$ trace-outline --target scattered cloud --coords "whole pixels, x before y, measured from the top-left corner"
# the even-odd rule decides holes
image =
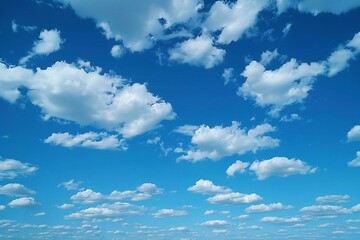
[[[348,166],[351,167],[360,167],[360,151],[357,151],[356,156],[356,158],[349,162],[348,161]]]
[[[57,208],[62,209],[70,209],[74,207],[76,205],[72,204],[65,204],[67,203],[63,204],[57,207]]]
[[[279,224],[288,223],[297,223],[301,222],[310,221],[311,219],[307,217],[274,217],[270,216],[268,217],[264,217],[260,220],[263,222],[274,223],[281,223]]]
[[[104,197],[101,193],[95,192],[94,191],[90,189],[85,189],[87,190],[81,191],[79,192],[72,196],[71,195],[71,200],[74,202],[87,204],[91,204],[99,201],[104,199]]]
[[[36,192],[32,190],[27,188],[23,185],[18,183],[11,183],[1,186],[0,187],[0,194],[6,195],[9,196],[21,197],[26,196],[31,196],[36,194]]]
[[[175,217],[183,216],[187,215],[187,212],[183,210],[166,209],[162,209],[152,214],[154,218],[158,218]]]
[[[360,139],[360,125],[355,125],[347,134],[347,138],[349,142],[355,141],[359,141]]]
[[[188,150],[185,155],[179,157],[178,160],[185,160],[193,162],[196,162],[207,158],[213,160],[217,160],[226,156],[241,155],[249,151],[254,152],[260,149],[278,147],[280,140],[264,135],[266,134],[275,131],[274,127],[267,123],[259,125],[254,128],[247,131],[245,129],[241,129],[239,123],[234,121],[231,126],[227,127],[220,126],[216,126],[212,128],[206,125],[202,125],[196,130],[192,136],[191,142],[194,146],[195,150]]]
[[[292,27],[292,23],[287,23],[285,27],[284,27],[282,31],[283,33],[283,37],[287,36],[290,31],[291,27]]]
[[[8,67],[4,64],[0,62],[0,97],[13,103],[21,96],[19,89],[21,86],[32,90],[26,94],[34,105],[39,106],[44,114],[43,119],[57,118],[76,122],[81,125],[92,126],[99,128],[117,132],[128,138],[136,136],[158,127],[161,121],[174,119],[176,114],[172,111],[172,106],[148,91],[145,84],[134,83],[132,85],[124,83],[127,82],[119,76],[112,74],[101,74],[101,68],[97,67],[93,67],[90,63],[81,60],[76,64],[69,64],[65,62],[56,62],[54,65],[43,70],[38,67],[35,73],[32,70],[17,66],[12,66]]]
[[[263,180],[272,176],[287,177],[291,175],[300,174],[304,175],[305,174],[310,174],[316,172],[317,168],[313,168],[308,165],[304,162],[298,159],[289,159],[285,157],[274,157],[271,159],[261,161],[257,161],[253,162],[249,169],[255,172],[259,180]]]
[[[228,226],[231,224],[228,221],[224,220],[209,220],[211,221],[207,221],[200,224],[200,226],[211,227],[221,227]]]
[[[23,197],[16,199],[7,204],[11,208],[31,208],[39,205],[35,200],[33,197]]]
[[[286,115],[282,116],[280,120],[282,122],[292,122],[297,120],[301,120],[301,118],[298,114],[292,113],[294,114]]]
[[[44,212],[40,212],[33,215],[36,217],[39,217],[44,216],[47,214]]]
[[[189,230],[189,228],[184,226],[179,226],[181,227],[173,227],[169,229],[169,231],[184,232],[190,231]]]
[[[266,51],[261,54],[261,58],[260,62],[263,66],[267,66],[268,65],[279,56],[278,50],[276,49],[273,51]]]
[[[276,211],[285,210],[293,208],[293,206],[289,205],[283,205],[282,203],[278,202],[279,203],[274,203],[267,205],[266,204],[252,205],[246,208],[245,211],[245,212],[250,213],[256,213],[267,212]]]
[[[234,76],[234,69],[232,68],[225,68],[223,72],[222,77],[224,80],[224,85],[226,85],[231,82],[236,82],[236,78]]]
[[[84,189],[80,188],[81,182],[77,182],[73,179],[70,180],[66,182],[63,182],[58,185],[58,187],[63,187],[68,190],[82,190]]]
[[[6,209],[6,206],[4,205],[0,205],[0,211],[2,211]]]
[[[11,23],[11,27],[13,32],[16,33],[20,30],[19,29],[23,30],[27,32],[30,32],[35,30],[38,28],[35,26],[29,26],[21,25],[17,24],[15,20],[14,19]]]
[[[190,65],[198,66],[202,66],[208,69],[213,67],[219,64],[223,61],[226,51],[215,46],[214,45],[213,40],[210,36],[206,34],[202,34],[202,35],[192,39],[189,39],[181,43],[179,43],[173,48],[168,51],[170,60],[181,63],[186,63]]]
[[[29,60],[35,56],[40,55],[49,55],[49,54],[59,50],[61,45],[64,41],[60,36],[60,32],[56,29],[51,29],[53,30],[45,30],[41,31],[39,36],[39,40],[34,42],[34,45],[32,49],[28,54],[27,56],[21,58],[19,62],[21,64],[26,64]]]
[[[38,170],[38,168],[28,163],[23,163],[17,160],[11,159],[6,159],[4,160],[0,160],[0,180],[7,179],[13,179],[19,176],[26,176],[30,175],[34,173]]]
[[[321,196],[316,198],[316,202],[318,202],[320,204],[324,204],[339,203],[348,202],[350,200],[350,196],[348,195],[328,195],[324,196]]]
[[[199,193],[204,195],[208,195],[222,193],[228,193],[232,190],[223,186],[218,186],[214,184],[213,183],[212,181],[208,180],[201,179],[197,181],[195,185],[188,188],[187,190],[191,192]]]
[[[227,170],[226,169],[226,174],[229,176],[234,176],[236,172],[237,173],[241,173],[241,174],[245,173],[245,169],[250,165],[248,162],[243,162],[239,160],[236,161],[236,162],[229,166]]]
[[[115,58],[119,58],[124,55],[125,51],[125,49],[120,45],[114,45],[111,49],[110,54],[111,52],[111,56]]]
[[[214,204],[227,205],[234,205],[246,203],[251,203],[260,201],[264,198],[254,193],[250,194],[245,194],[237,192],[232,192],[230,193],[218,194],[214,196],[207,199],[207,201]]]
[[[123,139],[119,139],[117,135],[109,135],[108,133],[104,132],[99,133],[91,132],[80,134],[73,135],[67,132],[63,133],[54,133],[46,139],[44,141],[45,143],[57,145],[69,148],[74,147],[92,148],[97,149],[115,149],[126,150],[127,148],[126,141]]]
[[[301,208],[299,211],[300,212],[305,214],[318,215],[320,216],[325,215],[333,215],[350,214],[351,212],[351,210],[343,207],[341,206],[327,205],[312,205],[314,206],[309,206]]]

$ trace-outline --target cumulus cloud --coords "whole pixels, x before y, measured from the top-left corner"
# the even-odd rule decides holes
[[[125,51],[121,45],[115,45],[112,47],[110,52],[112,57],[117,58],[121,58],[119,57],[123,56],[124,52]]]
[[[166,209],[162,209],[152,214],[154,218],[159,218],[172,217],[176,217],[183,216],[187,215],[187,212],[183,210]]]
[[[200,224],[200,226],[211,227],[222,227],[230,225],[230,223],[228,221],[224,220],[211,220],[204,222]]]
[[[234,121],[231,126],[227,127],[220,126],[216,126],[212,128],[206,125],[202,125],[196,130],[192,136],[191,142],[194,146],[194,150],[188,150],[185,155],[179,157],[178,160],[185,160],[193,162],[196,162],[207,158],[213,160],[217,160],[225,156],[240,155],[250,151],[255,152],[260,149],[278,147],[280,140],[264,135],[274,131],[276,129],[269,124],[263,124],[259,125],[254,128],[247,131],[245,129],[241,129],[239,123]]]
[[[168,51],[170,60],[181,63],[186,63],[190,65],[198,66],[202,66],[208,69],[213,67],[221,63],[225,55],[226,51],[215,46],[214,45],[213,40],[210,36],[206,34],[202,34],[202,35],[192,39],[189,39],[181,43],[179,43],[173,48]]]
[[[1,186],[0,187],[0,194],[6,195],[9,196],[21,197],[26,196],[31,196],[36,194],[36,192],[32,190],[27,188],[23,185],[18,183],[11,183]]]
[[[89,132],[81,134],[72,135],[67,132],[63,133],[54,133],[43,141],[46,143],[50,143],[55,145],[59,145],[65,147],[79,147],[99,149],[117,149],[126,150],[127,148],[126,143],[124,139],[119,139],[117,135],[110,135],[105,132],[97,133],[93,132]]]
[[[27,56],[24,57],[20,59],[19,63],[21,64],[25,64],[27,62],[33,57],[37,55],[49,55],[49,54],[59,50],[61,45],[62,44],[64,40],[61,39],[60,35],[60,31],[56,30],[58,29],[55,29],[51,30],[45,30],[41,31],[39,36],[39,40],[34,42],[34,45],[32,49]]]
[[[356,141],[360,140],[360,125],[355,125],[347,134],[347,138],[349,142]]]
[[[348,161],[348,166],[351,167],[360,167],[360,151],[357,151],[356,156],[356,158],[349,162]]]
[[[239,160],[236,161],[236,162],[229,166],[227,170],[226,169],[226,174],[229,176],[234,176],[236,172],[237,173],[241,173],[241,174],[245,173],[245,169],[250,165],[248,162],[243,162]]]
[[[261,54],[261,58],[260,62],[263,66],[267,66],[269,64],[275,59],[279,56],[279,54],[276,48],[274,51],[266,51]]]
[[[316,202],[320,203],[321,204],[338,203],[348,202],[350,200],[350,196],[348,195],[327,195],[325,196],[321,196],[316,198]]]
[[[322,215],[333,215],[350,214],[351,212],[351,210],[343,207],[341,206],[327,205],[312,205],[314,206],[309,206],[301,208],[299,211],[300,212],[306,214],[317,215],[321,216]]]
[[[139,192],[151,194],[159,194],[163,193],[163,189],[162,188],[158,188],[155,184],[151,183],[143,183],[143,184],[137,187],[137,189]]]
[[[35,200],[33,197],[22,197],[17,199],[16,199],[7,204],[9,205],[8,206],[12,208],[31,208],[36,206],[39,205]]]
[[[65,204],[67,203],[57,206],[57,208],[62,209],[70,209],[74,207],[76,205],[72,204]]]
[[[134,52],[142,51],[151,48],[157,40],[165,38],[165,39],[177,37],[175,26],[184,25],[192,20],[197,18],[198,12],[203,6],[202,1],[198,0],[179,1],[177,0],[164,0],[145,2],[141,0],[127,1],[105,1],[99,5],[96,1],[80,0],[58,0],[66,5],[70,5],[81,18],[93,18],[97,23],[107,27],[104,31],[107,38],[114,38],[123,42],[125,47]]]
[[[264,198],[254,193],[250,194],[246,194],[237,192],[232,192],[230,193],[218,194],[214,196],[207,199],[207,201],[214,204],[227,205],[234,205],[246,203],[251,203],[260,201]]]
[[[7,179],[13,179],[19,176],[26,176],[30,175],[34,173],[38,170],[38,168],[28,163],[23,163],[17,160],[11,159],[6,159],[4,160],[0,160],[0,180]]]
[[[228,44],[234,41],[238,40],[244,35],[245,31],[252,27],[256,22],[258,13],[262,10],[268,5],[268,1],[264,0],[239,0],[234,3],[226,3],[222,1],[218,1],[213,4],[203,25],[208,30],[213,32],[220,31],[220,33],[217,39],[217,42],[223,44]]]
[[[105,218],[114,218],[126,216],[133,216],[141,214],[141,213],[144,209],[144,207],[136,206],[128,203],[116,202],[113,204],[104,204],[94,207],[92,207],[75,212],[64,217],[67,219],[82,219]]]
[[[268,217],[264,217],[260,220],[263,222],[274,223],[281,223],[279,224],[288,223],[297,223],[301,222],[310,221],[311,219],[307,217],[302,216],[298,217],[274,217],[270,216]]]
[[[53,66],[43,69],[37,68],[36,72],[25,68],[12,66],[8,67],[0,62],[0,96],[11,102],[15,102],[20,96],[19,87],[25,87],[32,90],[25,94],[31,101],[35,105],[41,108],[45,120],[52,118],[57,118],[72,121],[82,125],[93,126],[98,128],[117,132],[128,138],[141,134],[157,127],[161,121],[174,119],[175,115],[171,105],[148,91],[145,84],[141,84],[135,83],[131,85],[119,76],[112,74],[101,74],[101,68],[92,66],[89,62],[80,61],[76,64],[69,64],[65,62],[56,62]]]
[[[79,192],[72,196],[71,195],[71,200],[75,202],[80,203],[89,204],[97,202],[104,199],[104,197],[101,193],[95,192],[94,191],[90,189],[85,189],[87,190],[81,191]]]
[[[331,54],[326,60],[317,62],[306,63],[302,63],[293,58],[276,69],[267,71],[266,66],[267,60],[273,58],[272,54],[264,52],[261,61],[252,61],[247,65],[241,75],[246,78],[242,86],[238,88],[238,94],[246,99],[251,99],[255,101],[256,105],[263,107],[271,106],[270,114],[276,117],[282,109],[289,105],[303,102],[307,97],[312,88],[316,77],[321,76],[325,76],[332,77],[342,71],[349,66],[349,61],[357,56],[360,52],[360,33],[356,33],[352,40],[348,41],[345,45],[341,45],[335,50]]]
[[[224,193],[228,193],[232,190],[223,186],[219,186],[215,185],[212,181],[208,180],[201,179],[197,181],[195,185],[190,187],[187,189],[188,191],[202,194],[207,195],[211,194]]]
[[[283,205],[282,203],[278,202],[279,203],[274,203],[267,205],[266,204],[252,205],[246,208],[245,211],[248,213],[256,213],[267,212],[283,210],[290,209],[294,207],[290,205]]]
[[[296,174],[310,174],[316,172],[317,168],[312,168],[306,163],[298,159],[289,159],[285,157],[275,157],[270,159],[261,161],[257,161],[253,162],[249,169],[255,172],[259,180],[263,180],[269,177],[274,176],[285,177]]]

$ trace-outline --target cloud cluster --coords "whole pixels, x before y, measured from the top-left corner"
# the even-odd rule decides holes
[[[206,125],[202,125],[195,130],[192,135],[191,142],[194,146],[194,150],[188,150],[185,155],[179,157],[178,160],[185,160],[195,162],[206,159],[217,160],[225,156],[240,155],[250,151],[255,152],[258,150],[268,148],[273,148],[278,146],[280,141],[265,134],[275,131],[274,127],[267,123],[259,125],[254,128],[247,131],[241,128],[239,122],[232,122],[232,125],[227,127],[220,126],[210,127]]]
[[[4,160],[0,160],[0,180],[7,179],[13,179],[19,176],[26,176],[30,175],[34,173],[38,170],[38,168],[28,163],[23,163],[17,160],[11,159],[6,159]]]
[[[187,212],[183,210],[166,209],[162,209],[152,214],[154,218],[158,218],[173,217],[178,217],[187,215]]]
[[[250,213],[254,213],[269,212],[274,211],[285,210],[293,208],[293,206],[289,205],[283,205],[282,203],[278,202],[279,203],[274,203],[267,205],[266,204],[252,205],[246,208],[245,211],[245,212]]]
[[[167,103],[147,90],[146,85],[135,83],[131,85],[119,76],[111,74],[101,74],[101,68],[91,66],[89,62],[79,61],[78,64],[71,64],[64,62],[57,62],[52,66],[45,69],[37,68],[36,72],[19,66],[8,66],[0,62],[0,97],[13,103],[19,98],[21,94],[19,88],[24,87],[30,90],[26,95],[34,105],[39,107],[44,115],[43,119],[57,118],[72,121],[82,125],[86,125],[117,132],[128,138],[141,134],[157,127],[160,122],[164,120],[172,120],[175,116],[171,104]],[[99,147],[99,143],[94,142],[90,140],[84,143],[89,144],[93,147]],[[121,143],[115,141],[114,137],[108,136],[112,145]]]

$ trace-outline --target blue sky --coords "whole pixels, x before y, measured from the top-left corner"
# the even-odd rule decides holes
[[[359,110],[360,70],[360,4],[358,0],[336,1],[314,0],[254,0],[220,1],[184,0],[128,1],[62,0],[44,1],[4,0],[0,5],[0,239],[315,239],[360,239],[360,114]]]

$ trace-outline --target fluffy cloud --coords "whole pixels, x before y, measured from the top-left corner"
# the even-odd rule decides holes
[[[230,223],[228,221],[224,220],[209,220],[211,221],[207,221],[200,224],[200,226],[211,227],[222,227],[230,225]]]
[[[39,205],[35,200],[33,197],[22,197],[17,199],[16,199],[7,204],[9,205],[8,206],[12,208],[29,208],[34,207],[38,205]]]
[[[72,196],[71,195],[71,200],[75,202],[81,203],[88,204],[94,203],[104,199],[104,197],[101,193],[95,192],[94,191],[90,189],[85,189],[87,190],[81,191],[79,192]]]
[[[207,201],[214,204],[229,205],[233,205],[247,203],[251,203],[260,201],[264,198],[254,193],[250,194],[245,194],[237,192],[230,192],[232,193],[218,194],[216,195],[207,199]]]
[[[222,76],[224,80],[224,85],[226,85],[230,82],[235,82],[236,80],[236,78],[235,78],[233,73],[234,69],[232,68],[225,68],[223,73]]]
[[[66,182],[63,182],[58,185],[58,187],[63,187],[68,190],[82,190],[79,187],[81,183],[82,182],[75,182],[75,180],[73,179],[70,180]]]
[[[267,160],[253,162],[251,166],[250,165],[250,170],[255,172],[259,180],[263,180],[269,177],[274,176],[285,177],[296,174],[307,174],[314,173],[318,168],[313,168],[308,165],[304,162],[298,159],[289,159],[285,157],[275,157]]]
[[[223,44],[228,44],[233,41],[237,41],[243,36],[244,32],[253,26],[256,22],[258,13],[265,8],[268,4],[268,0],[239,0],[234,3],[226,3],[222,1],[218,1],[213,4],[203,25],[207,29],[214,32],[217,31],[221,31],[216,42]]]
[[[63,209],[70,209],[74,207],[74,204],[63,204],[59,206],[56,208]]]
[[[349,162],[348,161],[348,166],[353,167],[360,167],[360,151],[357,151],[356,156],[356,158]]]
[[[137,187],[137,189],[139,192],[151,194],[159,194],[163,193],[163,189],[162,188],[158,188],[155,184],[151,183],[145,183]]]
[[[227,188],[223,186],[218,186],[212,183],[214,182],[211,182],[213,181],[200,179],[200,180],[197,181],[195,185],[190,187],[187,189],[188,191],[202,194],[206,195],[210,194],[227,193],[231,192],[231,189]]]
[[[189,228],[185,227],[186,226],[182,226],[180,227],[174,227],[169,229],[169,231],[186,232],[189,231]]]
[[[172,217],[176,217],[183,216],[187,215],[187,212],[183,210],[166,209],[162,209],[152,214],[154,218],[159,218]]]
[[[2,211],[6,209],[6,206],[4,205],[0,205],[0,211]]]
[[[31,196],[36,194],[36,192],[32,190],[25,187],[24,185],[16,183],[11,183],[1,186],[0,187],[0,194],[6,195],[9,196],[23,197],[24,196]]]
[[[327,195],[325,196],[321,196],[316,198],[316,202],[320,203],[321,204],[338,203],[348,202],[350,200],[350,196],[348,195]]]
[[[272,60],[276,59],[279,55],[278,51],[277,50],[276,48],[274,51],[266,51],[261,54],[261,58],[260,63],[264,66],[268,65]]]
[[[57,118],[76,122],[82,125],[88,125],[112,131],[116,131],[128,138],[138,135],[157,127],[162,120],[169,120],[174,119],[175,115],[170,104],[162,100],[148,91],[145,84],[125,84],[125,81],[119,76],[111,74],[101,74],[101,68],[91,66],[89,62],[79,61],[78,64],[69,64],[65,62],[56,62],[54,65],[43,70],[38,67],[35,73],[28,69],[22,67],[6,66],[0,62],[0,96],[11,102],[15,102],[20,96],[20,91],[17,89],[22,86],[32,90],[26,94],[33,104],[40,107],[44,115],[44,119]]]
[[[297,8],[299,11],[312,13],[313,15],[317,15],[321,13],[325,13],[340,14],[347,12],[360,6],[360,0],[338,1],[334,1],[330,2],[326,0],[315,0],[317,1],[309,0],[302,0],[298,1],[286,0],[277,0],[278,13],[286,12],[285,11],[290,8]]]
[[[213,160],[217,160],[226,156],[230,156],[235,154],[240,155],[250,151],[255,152],[260,149],[278,147],[280,140],[272,138],[268,136],[263,136],[267,133],[275,131],[275,128],[268,124],[263,124],[259,125],[254,128],[247,131],[240,128],[240,124],[237,122],[232,122],[232,125],[228,127],[216,126],[212,128],[203,124],[196,130],[192,136],[191,143],[195,145],[196,150],[188,150],[185,155],[179,157],[178,160],[186,160],[194,162],[202,160],[207,158]]]
[[[64,217],[67,219],[81,219],[102,218],[112,218],[126,216],[132,216],[141,214],[141,212],[145,209],[142,207],[137,206],[127,203],[117,202],[113,204],[103,204],[96,207],[93,207],[78,211],[79,212],[72,213]]]
[[[50,143],[61,146],[66,147],[79,147],[99,149],[117,149],[126,150],[127,148],[126,143],[124,139],[118,139],[118,136],[114,135],[110,135],[105,132],[97,133],[93,132],[89,132],[82,134],[72,135],[67,132],[65,133],[54,133],[43,141],[46,143]]]
[[[283,210],[294,208],[290,205],[283,205],[282,203],[278,202],[279,203],[274,203],[267,205],[266,204],[252,205],[246,208],[245,210],[247,213],[262,212],[267,212]]]
[[[300,212],[306,214],[317,215],[321,216],[322,215],[331,215],[350,214],[351,212],[351,210],[343,207],[341,206],[327,205],[312,205],[314,206],[309,206],[301,208],[299,211]]]
[[[114,1],[108,0],[99,5],[97,1],[79,0],[58,0],[58,1],[71,6],[80,17],[94,19],[97,23],[107,27],[105,33],[108,38],[114,38],[123,42],[125,47],[133,51],[140,51],[151,48],[157,40],[172,38],[180,35],[173,28],[178,25],[186,23],[197,17],[199,9],[203,6],[202,1],[198,0],[188,0],[184,1],[174,0],[162,0],[147,2],[141,0],[127,1]]]
[[[15,178],[19,176],[27,176],[32,174],[38,170],[38,168],[31,165],[32,164],[27,163],[23,163],[17,160],[11,159],[6,159],[4,160],[0,160],[0,180],[7,179],[11,179]]]
[[[227,170],[226,169],[226,174],[229,176],[234,176],[235,173],[245,173],[245,169],[249,166],[249,163],[247,162],[243,162],[239,160],[236,161],[236,162],[229,166]]]
[[[356,33],[352,40],[348,41],[345,45],[341,45],[335,50],[331,54],[325,61],[314,62],[310,63],[300,63],[294,58],[285,63],[275,70],[267,70],[265,66],[269,59],[275,58],[268,52],[262,53],[262,62],[253,61],[248,64],[241,75],[247,79],[238,90],[238,95],[242,96],[246,99],[253,99],[257,105],[262,107],[271,106],[270,114],[277,116],[282,109],[289,105],[297,103],[302,103],[307,97],[313,86],[314,80],[319,76],[325,75],[331,78],[349,66],[349,61],[355,58],[360,52],[360,33]]]
[[[125,50],[123,49],[121,45],[114,45],[111,50],[110,52],[112,57],[116,58],[120,58],[124,53]]]
[[[218,48],[214,46],[212,38],[206,34],[202,34],[202,35],[192,39],[189,39],[183,42],[176,45],[175,48],[168,50],[170,60],[175,61],[181,63],[185,63],[196,66],[202,66],[206,68],[206,69],[211,68],[217,65],[222,62],[225,55],[226,51]]]
[[[49,54],[59,50],[61,45],[63,41],[60,36],[60,31],[56,30],[58,29],[55,29],[51,30],[45,30],[41,31],[39,38],[39,40],[34,42],[34,47],[33,45],[32,51],[30,51],[28,55],[20,59],[19,64],[24,64],[28,61],[33,57],[37,55],[49,55]]]
[[[275,217],[269,216],[271,217],[264,217],[260,220],[263,222],[274,223],[281,223],[279,224],[288,223],[296,223],[303,222],[311,220],[310,218],[306,217]]]
[[[347,138],[349,142],[353,141],[357,141],[360,140],[360,125],[355,125],[347,134]]]

